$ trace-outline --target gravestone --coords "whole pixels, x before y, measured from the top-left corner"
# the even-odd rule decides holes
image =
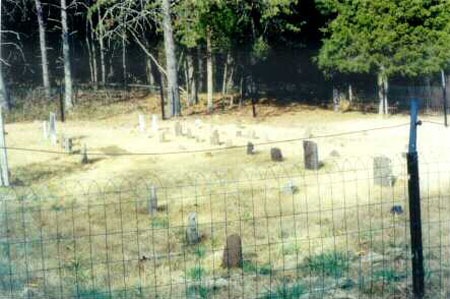
[[[43,125],[42,123],[43,129],[43,134],[44,140],[48,140],[50,136],[49,131],[49,125],[48,121],[43,121]]]
[[[283,161],[283,158],[281,150],[278,148],[272,148],[271,151],[271,157],[272,161],[279,162]]]
[[[234,268],[238,268],[242,267],[243,262],[242,243],[241,238],[238,234],[234,234],[227,237],[226,243],[223,254],[223,261],[222,266],[227,269]]]
[[[153,114],[152,117],[152,130],[153,132],[157,132],[159,129],[158,119],[158,115],[157,114]]]
[[[256,133],[255,130],[251,130],[249,136],[251,139],[257,139],[258,138]]]
[[[189,139],[193,138],[192,130],[189,126],[187,129],[187,138],[191,138]]]
[[[247,155],[253,155],[254,153],[254,144],[250,142],[248,142],[247,147]]]
[[[374,164],[373,168],[374,178],[374,182],[376,185],[385,186],[392,186],[393,182],[393,178],[391,165],[391,161],[388,157],[384,156],[374,157]]]
[[[55,113],[50,113],[50,118],[49,125],[50,137],[51,143],[54,147],[55,146],[57,145],[57,136],[56,121],[56,117]]]
[[[213,130],[213,131],[210,138],[210,144],[214,146],[216,146],[220,145],[220,138],[218,130]]]
[[[242,131],[236,131],[236,137],[242,137]]]
[[[192,245],[195,244],[199,243],[200,239],[200,234],[198,228],[198,216],[196,212],[191,212],[188,216],[188,225],[186,229],[186,237],[188,244]]]
[[[165,131],[161,131],[159,134],[159,142],[161,143],[166,142],[166,133]]]
[[[196,128],[200,128],[202,124],[202,121],[200,119],[196,119],[194,122],[194,124]]]
[[[73,142],[71,138],[68,138],[64,137],[62,141],[63,143],[63,147],[65,152],[69,154],[73,153],[72,152],[73,144]]]
[[[233,144],[232,139],[227,139],[226,143],[226,147],[233,147]]]
[[[176,123],[175,121],[175,126],[174,128],[175,132],[175,136],[177,136],[177,137],[182,135],[182,126],[180,122],[178,120]]]
[[[82,150],[82,158],[81,163],[84,164],[88,164],[89,162],[87,154],[87,148],[85,143]]]
[[[153,216],[155,216],[157,214],[158,204],[157,193],[157,189],[155,186],[151,186],[150,190],[150,194],[148,200],[148,212]]]
[[[304,159],[304,165],[305,169],[315,170],[319,169],[320,164],[319,166],[318,148],[316,143],[311,141],[305,141],[307,140],[303,141]]]
[[[139,114],[138,118],[139,124],[139,131],[141,132],[145,132],[146,128],[145,116],[143,114]]]

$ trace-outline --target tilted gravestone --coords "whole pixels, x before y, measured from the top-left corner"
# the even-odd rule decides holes
[[[199,243],[200,239],[200,235],[198,227],[198,214],[195,212],[191,212],[188,216],[188,225],[186,229],[186,237],[188,244],[192,245],[195,244]]]
[[[210,144],[215,146],[220,145],[220,139],[218,130],[213,130],[213,131],[210,138]]]
[[[158,206],[157,189],[155,186],[151,186],[150,189],[150,194],[148,200],[148,212],[153,216],[157,214]]]
[[[281,150],[278,148],[272,148],[271,151],[271,160],[276,162],[280,162],[283,161],[283,158]]]
[[[139,131],[141,132],[145,132],[146,128],[145,115],[141,114],[140,113],[138,117],[139,125]]]
[[[238,268],[242,267],[243,262],[242,241],[240,235],[234,234],[227,237],[226,244],[223,253],[223,259],[222,266],[227,269],[234,268]]]
[[[178,120],[175,124],[175,129],[174,127],[175,132],[175,136],[177,136],[177,137],[182,135],[182,126],[180,122]]]
[[[318,153],[318,148],[316,143],[311,141],[305,141],[307,140],[303,141],[304,159],[304,165],[305,169],[316,170],[320,168]]]
[[[374,175],[374,182],[376,185],[385,186],[392,186],[393,182],[393,177],[392,172],[391,161],[388,157],[384,156],[374,157],[374,163],[373,167]]]
[[[158,119],[158,115],[157,114],[153,114],[152,117],[152,130],[153,132],[157,132],[159,129]]]
[[[247,155],[253,155],[254,153],[254,144],[250,142],[248,142],[247,147]]]

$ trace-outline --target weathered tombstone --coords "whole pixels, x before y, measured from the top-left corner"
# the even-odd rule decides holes
[[[236,131],[236,137],[242,137],[242,131]]]
[[[49,139],[50,134],[49,133],[49,125],[48,121],[43,121],[43,125],[42,123],[43,129],[43,136],[45,140]]]
[[[141,114],[140,113],[138,117],[139,123],[139,131],[141,132],[145,132],[146,128],[145,115]]]
[[[213,131],[210,138],[210,144],[215,146],[220,145],[220,138],[218,130],[213,130]]]
[[[202,121],[200,119],[196,119],[194,123],[194,124],[196,128],[200,128],[202,124]]]
[[[223,261],[222,266],[227,269],[234,268],[238,268],[242,267],[243,262],[242,243],[241,238],[238,234],[234,234],[227,237],[226,244],[223,254]]]
[[[164,143],[162,142],[166,142],[166,133],[165,131],[161,131],[159,134],[159,142]]]
[[[175,136],[177,136],[177,137],[182,135],[182,126],[180,122],[178,121],[176,122],[175,123]]]
[[[257,139],[258,138],[256,133],[255,130],[251,130],[250,133],[250,138],[253,139]]]
[[[89,162],[87,154],[87,148],[85,143],[82,150],[82,158],[81,163],[84,164],[88,164]]]
[[[73,143],[71,138],[63,138],[63,143],[64,151],[69,154],[73,153],[72,152]]]
[[[186,237],[188,244],[192,245],[195,244],[199,243],[200,239],[200,236],[198,226],[198,216],[196,212],[191,212],[188,216],[188,225],[186,229]]]
[[[248,142],[247,147],[247,155],[253,155],[254,153],[254,144],[250,142]]]
[[[316,143],[311,141],[305,141],[307,140],[303,141],[304,159],[304,163],[305,169],[315,170],[319,169],[320,165],[319,166],[318,148]]]
[[[156,215],[158,207],[157,190],[158,189],[154,186],[151,186],[150,191],[150,195],[148,199],[148,211],[152,216]]]
[[[226,147],[233,147],[233,144],[232,139],[227,139],[226,143]]]
[[[281,150],[278,148],[272,148],[271,151],[271,157],[272,161],[280,162],[283,161],[283,158]]]
[[[384,156],[374,157],[374,182],[376,185],[385,186],[392,186],[393,182],[392,170],[391,165],[391,161],[388,157]]]
[[[152,117],[152,130],[153,132],[157,132],[159,129],[158,119],[158,115],[157,114],[153,114]]]
[[[50,136],[51,144],[54,146],[58,145],[57,144],[57,138],[56,121],[56,117],[55,113],[50,113],[50,117],[49,126]]]
[[[187,129],[187,138],[193,138],[192,130],[189,126]]]
[[[338,151],[337,150],[333,150],[330,154],[331,157],[337,157],[335,158],[340,157],[340,155]]]

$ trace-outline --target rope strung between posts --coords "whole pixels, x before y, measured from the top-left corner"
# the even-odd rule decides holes
[[[136,153],[109,153],[91,152],[87,152],[87,155],[92,156],[160,156],[184,154],[191,154],[222,151],[246,148],[248,145],[240,145],[238,146],[232,146],[226,147],[184,151],[162,152],[144,153],[146,152]],[[381,127],[367,129],[354,131],[343,132],[339,133],[316,136],[307,137],[303,137],[291,139],[272,141],[254,144],[256,146],[260,146],[294,142],[306,140],[328,138],[350,135],[358,134],[368,132],[375,131],[398,128],[400,127],[409,126],[409,123],[403,123],[403,124]],[[25,148],[17,147],[6,147],[7,150],[27,152],[40,153],[63,155],[83,155],[83,153],[69,153],[57,151],[38,149]],[[4,149],[1,146],[0,149]]]

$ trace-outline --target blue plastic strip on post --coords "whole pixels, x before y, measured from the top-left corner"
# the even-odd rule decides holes
[[[411,101],[411,119],[410,130],[409,149],[409,153],[412,153],[417,152],[417,126],[419,123],[418,118],[418,114],[420,106],[420,100],[416,98],[412,98]]]

